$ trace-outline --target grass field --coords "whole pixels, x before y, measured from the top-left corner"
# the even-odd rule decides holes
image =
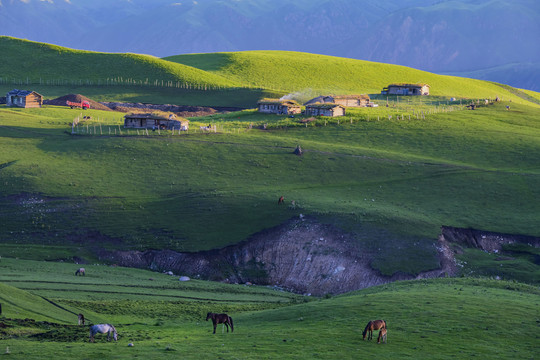
[[[53,45],[0,36],[0,52],[8,55],[0,65],[0,90],[6,92],[14,88],[31,88],[40,92],[48,99],[71,93],[81,93],[99,101],[114,101],[179,104],[184,105],[254,107],[258,99],[265,97],[277,97],[292,92],[296,98],[304,100],[326,93],[360,93],[379,94],[383,88],[392,83],[410,82],[414,83],[423,82],[431,85],[431,95],[438,96],[475,99],[500,97],[505,100],[540,107],[539,102],[535,95],[506,86],[485,81],[438,75],[401,66],[304,53],[280,51],[253,51],[226,53],[180,55],[161,59],[146,55],[105,53],[76,50]]]
[[[75,359],[102,357],[119,359],[130,358],[216,358],[231,359],[288,358],[336,358],[355,359],[376,354],[377,358],[390,359],[409,357],[439,359],[471,357],[485,359],[518,357],[527,359],[534,358],[538,350],[536,331],[539,312],[539,293],[537,288],[513,282],[462,278],[400,282],[324,299],[307,299],[267,288],[207,283],[202,281],[178,282],[177,277],[147,271],[103,266],[87,266],[87,277],[73,276],[75,264],[35,262],[2,258],[0,262],[0,301],[3,305],[0,334],[1,353],[9,351],[9,359],[36,359],[57,356]],[[118,343],[107,343],[103,337],[97,337],[95,344],[87,343],[88,327],[76,326],[78,312],[84,313],[91,323],[109,322],[115,325],[119,333]],[[377,345],[375,341],[362,341],[361,333],[367,321],[378,318],[386,319],[388,328],[388,344]],[[220,326],[212,336],[212,325],[203,320],[207,311],[226,312],[233,317],[235,328],[233,333],[222,333]],[[128,299],[122,294],[131,292]],[[193,295],[198,298],[179,298]],[[14,290],[13,285],[25,290]]]
[[[383,88],[392,83],[426,83],[430,85],[430,94],[437,96],[476,98],[493,98],[497,96],[516,102],[525,103],[529,102],[495,83],[471,79],[439,75],[402,66],[305,53],[278,51],[248,51],[241,52],[180,55],[164,58],[170,61],[201,69],[239,83],[248,83],[255,87],[270,88],[294,93],[305,101],[304,93],[310,97],[314,97],[324,93],[358,93],[379,94]]]
[[[38,109],[0,108],[0,354],[15,359],[69,358],[162,359],[360,358],[375,357],[383,359],[516,358],[533,359],[538,355],[539,270],[537,249],[526,245],[506,245],[498,255],[466,248],[457,258],[462,277],[392,283],[338,296],[318,298],[296,295],[275,288],[208,282],[195,278],[185,283],[163,273],[111,266],[98,259],[98,251],[164,249],[193,252],[232,245],[303,214],[350,232],[362,249],[376,254],[369,265],[384,275],[415,274],[439,267],[434,245],[442,225],[505,233],[539,236],[540,192],[540,97],[537,93],[488,82],[437,75],[404,67],[301,53],[267,51],[184,55],[161,59],[143,55],[86,52],[0,36],[0,93],[16,88],[31,88],[50,98],[78,92],[97,100],[240,107],[246,110],[191,119],[189,132],[123,130],[122,113],[89,110],[83,113],[92,117],[72,130],[71,123],[82,111],[48,105]],[[253,109],[258,98],[282,96],[290,91],[299,99],[326,93],[371,93],[379,108],[348,109],[346,117],[314,119],[260,114]],[[388,97],[375,94],[391,82],[428,82],[432,97]],[[78,312],[83,312],[90,323],[114,323],[120,334],[118,343],[108,343],[100,336],[95,344],[88,343],[88,327],[76,326]],[[381,317],[388,322],[388,344],[362,340],[361,332],[367,321]],[[234,319],[235,332],[212,334],[211,323],[203,321],[208,311],[229,313]],[[471,100],[499,97],[505,101],[471,111],[463,109]],[[79,260],[87,261],[85,277],[74,276]],[[202,132],[198,127],[210,124],[218,130],[214,133]],[[303,148],[303,157],[292,154],[297,144]],[[286,199],[285,207],[275,204],[281,195]]]
[[[528,200],[539,197],[539,175],[540,137],[537,108],[514,104],[509,112],[503,104],[491,105],[474,111],[458,110],[445,112],[453,105],[411,104],[402,101],[395,106],[353,110],[347,117],[339,119],[320,119],[307,125],[290,118],[260,114],[251,110],[192,119],[192,128],[211,123],[218,127],[219,133],[205,134],[194,131],[182,135],[166,133],[143,136],[125,132],[120,136],[109,136],[108,128],[120,132],[121,114],[91,110],[88,131],[98,131],[97,135],[87,135],[85,125],[80,126],[81,135],[71,137],[68,123],[81,112],[56,106],[37,109],[0,109],[0,140],[4,151],[0,155],[2,190],[2,251],[4,256],[59,259],[74,251],[89,255],[97,245],[91,242],[89,233],[97,232],[100,246],[129,249],[168,248],[181,251],[194,251],[217,248],[236,243],[261,230],[275,226],[300,213],[312,214],[358,234],[358,241],[367,244],[379,244],[381,239],[387,239],[375,266],[385,274],[401,271],[415,273],[434,267],[432,242],[442,225],[539,236],[536,221],[539,205]],[[23,251],[17,244],[55,245],[42,253]],[[296,209],[275,207],[276,199],[281,195],[296,202]],[[297,143],[306,151],[301,158],[291,154]],[[408,253],[399,263],[393,260],[398,251]],[[267,132],[256,129],[261,124],[269,124]],[[407,245],[420,242],[420,248]]]

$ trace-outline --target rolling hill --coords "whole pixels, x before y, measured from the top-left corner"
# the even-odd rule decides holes
[[[539,236],[535,220],[539,205],[528,200],[538,196],[538,160],[539,153],[538,94],[484,81],[437,75],[408,68],[312,54],[274,51],[185,55],[164,60],[138,55],[85,52],[3,37],[1,44],[8,55],[0,67],[10,75],[52,76],[49,84],[31,85],[47,96],[66,89],[101,99],[172,100],[176,102],[238,104],[251,107],[267,88],[282,94],[296,90],[326,91],[345,92],[377,92],[390,82],[430,82],[434,96],[423,97],[374,97],[378,108],[349,109],[345,118],[305,119],[263,114],[249,110],[192,119],[189,133],[150,132],[122,129],[122,114],[88,109],[90,118],[72,130],[70,123],[81,113],[65,107],[47,106],[37,109],[0,108],[0,212],[3,222],[0,228],[1,249],[6,256],[54,260],[80,258],[97,262],[109,250],[143,251],[159,248],[182,252],[210,251],[233,245],[286,223],[290,218],[308,215],[350,233],[352,241],[373,257],[369,265],[387,277],[401,272],[414,276],[440,267],[435,243],[442,225],[512,234]],[[98,83],[101,76],[138,80],[156,73],[171,79],[205,79],[207,86],[225,86],[214,90],[123,83],[119,85]],[[500,96],[504,102],[481,106],[473,112],[463,106],[473,99]],[[61,70],[74,64],[94,75],[92,82],[81,84],[76,74]],[[25,60],[35,51],[43,51],[41,66],[36,59]],[[299,143],[306,153],[300,158],[291,154]],[[276,199],[284,194],[288,206],[276,207]],[[213,134],[198,129],[209,124],[217,129]],[[255,262],[248,271],[256,275],[262,273]],[[519,273],[531,261],[519,259]],[[14,87],[11,80],[1,86],[7,89]],[[224,264],[220,276],[231,270]],[[236,89],[234,84],[244,84],[247,88]],[[513,278],[511,269],[503,275]]]
[[[190,67],[162,60],[153,56],[134,54],[111,54],[71,49],[54,45],[23,40],[4,36],[0,36],[0,51],[7,56],[0,66],[0,77],[6,81],[13,79],[25,83],[52,84],[56,80],[56,85],[67,84],[75,85],[82,84],[105,85],[109,83],[117,83],[127,85],[147,85],[159,81],[188,84],[210,85],[232,88],[235,84],[219,76]]]
[[[326,92],[359,92],[377,94],[387,85],[393,83],[427,83],[431,86],[430,94],[437,96],[472,98],[494,97],[498,96],[520,102],[522,101],[496,84],[485,81],[440,75],[401,66],[328,56],[294,52],[268,51],[248,51],[246,52],[182,55],[169,57],[165,59],[201,69],[241,83],[248,83],[254,86],[293,92],[318,94]]]
[[[48,97],[48,92],[57,96],[60,89],[70,93],[95,93],[98,100],[104,100],[105,95],[119,101],[162,102],[167,101],[189,105],[213,105],[254,107],[257,99],[265,96],[295,92],[317,96],[326,92],[379,94],[383,87],[395,82],[428,83],[434,96],[439,96],[478,99],[499,97],[521,103],[531,103],[531,99],[517,90],[509,91],[507,87],[484,81],[439,75],[401,66],[328,56],[294,52],[267,51],[182,55],[159,59],[151,56],[131,54],[112,54],[75,50],[52,45],[0,36],[0,51],[7,55],[0,67],[0,84],[5,89],[31,85]]]
[[[145,1],[95,0],[90,3],[81,0],[63,1],[12,0],[3,2],[0,14],[0,34],[97,51],[144,53],[162,57],[176,54],[273,49],[277,50],[300,51],[404,65],[433,72],[459,72],[490,68],[512,63],[528,63],[538,61],[537,41],[539,10],[535,0],[419,0],[415,1],[335,0],[288,1],[284,0],[232,1],[211,0],[178,2],[163,0]],[[517,76],[510,85],[536,90],[538,85]],[[538,69],[530,68],[526,70],[530,77],[538,77]],[[492,81],[499,81],[500,77],[488,77]]]

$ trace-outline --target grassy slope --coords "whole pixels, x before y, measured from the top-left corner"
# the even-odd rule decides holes
[[[210,106],[229,106],[246,107],[253,106],[259,98],[277,96],[271,91],[236,88],[239,84],[217,75],[197,69],[146,55],[103,53],[75,50],[48,44],[29,41],[4,36],[0,36],[0,53],[5,54],[0,65],[0,93],[4,94],[15,88],[31,88],[49,99],[72,93],[80,93],[99,101],[115,101]],[[193,90],[193,84],[218,86],[220,90]],[[182,88],[161,86],[161,81],[181,84]],[[191,89],[185,89],[186,83],[191,85]],[[105,85],[113,82],[117,85]]]
[[[431,93],[436,96],[471,98],[500,97],[520,103],[530,102],[507,88],[485,81],[438,75],[401,66],[296,52],[268,51],[182,55],[159,59],[148,55],[102,53],[69,49],[53,45],[0,36],[0,52],[8,55],[0,65],[1,90],[6,91],[14,87],[30,87],[41,92],[48,98],[71,92],[95,95],[96,100],[110,100],[201,105],[254,107],[257,99],[266,96],[277,96],[284,92],[299,91],[315,96],[323,92],[350,93],[380,93],[382,88],[393,82],[425,82],[431,84]],[[222,89],[204,91],[174,87],[178,84],[201,84]],[[124,85],[103,86],[112,79]],[[173,87],[161,86],[161,81],[174,83]],[[252,89],[240,89],[236,87],[247,87]],[[140,86],[141,82],[150,85]]]
[[[192,133],[179,136],[131,137],[71,137],[64,133],[67,124],[78,111],[54,107],[39,109],[0,109],[0,122],[2,200],[4,255],[54,259],[69,258],[69,248],[80,247],[77,239],[93,228],[106,237],[100,240],[105,246],[127,248],[169,248],[186,251],[217,248],[240,241],[260,230],[274,226],[299,213],[313,213],[358,233],[360,242],[382,249],[374,265],[386,274],[397,270],[415,272],[436,267],[432,244],[442,224],[512,233],[539,235],[535,220],[539,204],[528,199],[540,197],[538,159],[540,151],[538,109],[514,104],[511,111],[506,111],[503,104],[472,111],[460,111],[430,115],[425,120],[395,121],[396,114],[411,112],[411,106],[405,103],[396,108],[360,109],[351,113],[352,124],[334,119],[326,126],[295,127],[295,120],[248,111],[204,118],[200,121],[217,124],[224,133],[208,135]],[[268,132],[244,131],[248,122],[290,125]],[[36,243],[56,245],[45,253],[39,250],[21,252],[17,242]],[[91,110],[93,118],[108,117],[102,125],[120,123],[120,116]],[[297,209],[277,207],[274,202],[281,194],[297,203]],[[307,152],[301,159],[290,154],[298,143]],[[81,256],[87,256],[93,245],[88,243]],[[367,113],[372,119],[380,115],[381,121],[367,121]],[[408,254],[396,261],[397,252]]]
[[[179,55],[165,58],[165,59],[191,66],[243,83],[249,83],[255,86],[277,89],[285,91],[304,91],[316,96],[322,92],[369,93],[380,93],[381,89],[391,83],[427,83],[431,85],[430,94],[437,96],[459,97],[470,98],[500,97],[525,104],[524,100],[490,82],[449,76],[438,75],[402,66],[351,59],[295,52],[273,51],[247,51],[243,52]]]
[[[11,318],[30,318],[39,321],[67,322],[73,319],[74,315],[55,306],[39,296],[27,292],[6,284],[0,283],[0,302],[2,305],[2,315]]]
[[[513,233],[538,234],[533,219],[539,208],[527,199],[538,195],[538,110],[522,105],[524,94],[534,98],[538,93],[521,92],[487,82],[440,76],[396,66],[291,52],[249,52],[181,56],[172,58],[202,68],[212,81],[240,83],[253,78],[254,85],[271,87],[339,84],[337,91],[378,92],[382,86],[394,81],[429,82],[438,96],[390,99],[391,108],[349,110],[350,125],[337,120],[319,120],[307,129],[299,127],[295,120],[247,111],[198,119],[203,125],[212,122],[222,129],[225,134],[148,138],[68,137],[63,131],[78,112],[60,108],[0,110],[2,152],[1,156],[2,214],[18,213],[4,222],[2,237],[10,242],[2,248],[14,256],[22,254],[17,242],[32,243],[37,237],[43,243],[56,245],[46,252],[31,251],[24,256],[53,259],[68,257],[74,243],[63,239],[84,236],[90,228],[104,234],[109,246],[138,248],[165,247],[188,252],[233,244],[260,230],[276,225],[299,212],[314,213],[367,235],[359,241],[378,243],[372,240],[392,237],[375,265],[386,274],[398,270],[414,272],[434,267],[432,242],[442,224]],[[43,52],[41,71],[48,68],[57,77],[59,64],[79,63],[102,77],[113,71],[126,71],[120,75],[165,73],[173,77],[202,72],[151,57],[83,52],[4,37],[1,42],[7,51],[33,72],[31,52]],[[176,102],[218,101],[227,106],[223,93],[183,91],[172,88],[90,86],[85,88],[99,99],[175,102],[174,97],[188,95]],[[415,115],[443,108],[448,96],[486,97],[505,94],[501,90],[514,100],[511,112],[502,111],[503,105],[477,111],[429,115],[427,120],[415,120]],[[392,260],[406,236],[423,240],[422,251],[410,247],[403,263]],[[107,120],[89,123],[93,126],[121,124],[121,114],[89,112],[93,117]],[[300,206],[295,210],[274,207],[276,197],[283,194]],[[267,124],[276,132],[244,131],[248,123]],[[299,159],[288,155],[295,145],[301,143],[309,155]],[[123,67],[92,68],[111,57]],[[253,103],[259,93],[253,92],[239,100],[233,91],[234,101]],[[56,92],[76,85],[43,87]],[[412,116],[412,121],[394,121],[403,114]],[[3,65],[8,72],[17,67]],[[77,79],[70,71],[64,75]],[[192,120],[193,129],[200,124]],[[91,251],[85,247],[84,257]]]
[[[202,84],[210,84],[228,87],[235,86],[232,82],[221,77],[198,69],[167,61],[147,55],[103,53],[70,49],[54,45],[0,36],[0,52],[9,55],[4,57],[0,67],[0,77],[19,79],[26,81],[27,78],[34,81],[42,78],[43,81],[60,79],[69,80],[91,80],[95,82],[99,79],[103,82],[107,79],[119,78],[139,80],[152,82],[156,80],[173,81]]]
[[[392,359],[405,357],[439,359],[473,357],[482,359],[505,358],[533,358],[538,349],[535,333],[539,314],[538,303],[540,296],[537,288],[503,281],[466,279],[440,279],[393,283],[328,299],[316,299],[295,305],[287,294],[261,288],[196,282],[180,284],[174,277],[137,270],[99,266],[91,267],[88,278],[61,275],[73,265],[3,259],[2,281],[10,280],[36,294],[47,296],[62,306],[71,307],[88,315],[89,319],[113,323],[119,331],[119,343],[108,343],[100,336],[95,344],[87,344],[87,330],[82,327],[51,325],[46,329],[8,327],[9,333],[19,333],[21,337],[2,340],[2,345],[10,348],[10,358],[30,359],[57,356],[76,359],[113,356],[119,359],[141,357],[148,359],[161,358],[239,358],[248,359],[271,358],[334,358],[355,359],[376,353],[379,359]],[[378,346],[375,341],[362,341],[361,331],[368,320],[384,318],[388,325],[388,344]],[[235,332],[222,334],[220,326],[216,335],[211,335],[211,325],[204,321],[205,311],[225,311],[234,318]],[[194,300],[182,302],[161,296],[170,289],[186,287],[207,288],[207,296],[215,300]],[[118,299],[116,282],[124,281],[127,286],[139,285],[140,291],[150,284],[148,276],[154,277],[154,292],[145,299]],[[96,284],[104,292],[98,293],[63,290],[72,287],[79,288],[89,281]],[[267,302],[272,294],[283,297],[281,304]],[[27,336],[34,332],[42,333],[40,342]],[[242,296],[255,296],[251,302],[241,302]],[[21,318],[27,315],[10,313],[5,316]],[[236,294],[236,299],[223,300],[229,293]],[[38,268],[39,272],[28,272],[28,267]],[[130,342],[135,343],[133,348],[126,346]],[[77,323],[74,315],[71,324]]]

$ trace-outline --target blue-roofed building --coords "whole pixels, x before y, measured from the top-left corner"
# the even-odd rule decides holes
[[[6,98],[6,106],[13,106],[25,108],[41,107],[43,103],[43,97],[38,93],[34,91],[15,89],[7,93]]]

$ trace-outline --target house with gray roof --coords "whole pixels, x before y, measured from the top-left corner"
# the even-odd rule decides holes
[[[14,89],[7,93],[6,98],[6,106],[13,106],[25,108],[30,108],[41,107],[43,103],[43,96],[38,93],[34,91]]]

